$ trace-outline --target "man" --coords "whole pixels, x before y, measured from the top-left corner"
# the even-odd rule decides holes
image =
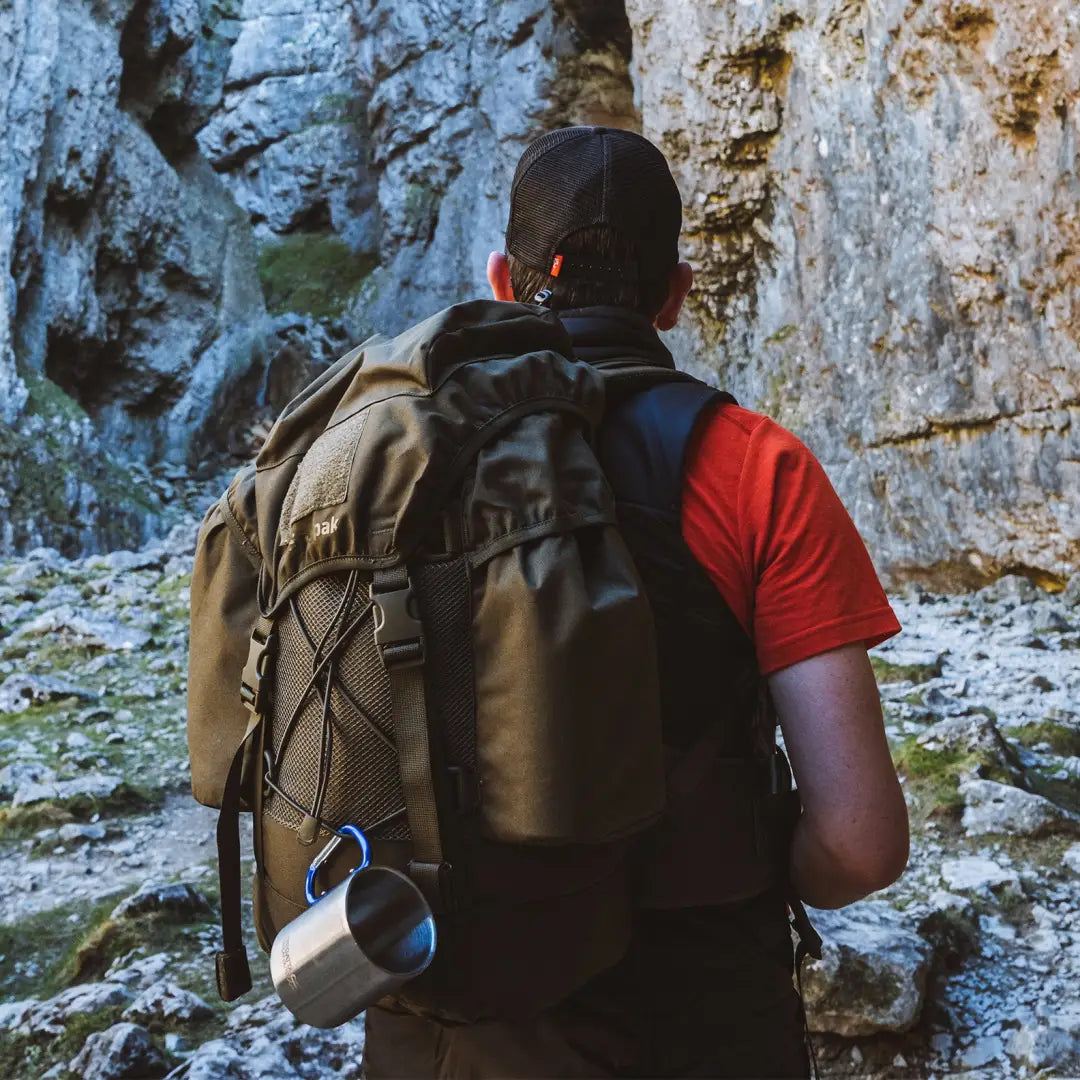
[[[801,1013],[793,982],[785,887],[814,907],[840,907],[890,883],[903,871],[908,855],[907,808],[890,758],[868,648],[900,630],[862,543],[817,460],[792,434],[699,384],[669,383],[611,403],[598,450],[616,496],[623,531],[643,577],[657,623],[666,744],[691,763],[705,761],[718,777],[710,795],[680,799],[679,765],[668,775],[672,821],[643,847],[639,919],[626,957],[555,1008],[527,1023],[483,1023],[453,1027],[380,1008],[369,1009],[365,1067],[368,1077],[650,1076],[783,1077],[808,1074]],[[560,313],[579,358],[603,366],[628,358],[674,367],[657,333],[674,327],[693,281],[692,268],[676,254],[682,213],[678,192],[661,152],[639,135],[605,128],[572,128],[546,134],[525,151],[514,178],[505,253],[492,253],[487,275],[496,300],[543,303]],[[787,855],[787,884],[755,876],[752,855],[739,865],[755,820],[740,813],[720,770],[764,736],[757,693],[766,687],[780,722],[803,806]],[[710,717],[721,712],[739,722],[726,735],[712,737]]]

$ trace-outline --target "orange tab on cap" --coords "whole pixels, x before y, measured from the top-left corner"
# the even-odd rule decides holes
[[[550,276],[555,277],[559,276],[563,262],[563,255],[555,255],[550,272]]]

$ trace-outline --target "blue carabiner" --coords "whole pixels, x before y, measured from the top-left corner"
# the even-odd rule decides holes
[[[370,864],[370,845],[364,833],[357,826],[345,824],[315,858],[308,869],[305,882],[305,895],[309,906],[314,904],[322,897],[315,895],[314,889],[317,876],[320,869],[344,839],[350,838],[356,841],[361,851],[361,862],[349,873],[354,873],[364,869]]]

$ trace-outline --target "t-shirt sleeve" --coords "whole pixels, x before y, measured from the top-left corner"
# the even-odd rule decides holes
[[[711,420],[698,442],[691,464],[693,476],[684,494],[694,505],[684,505],[684,537],[726,599],[738,592],[733,608],[753,637],[761,671],[766,675],[829,650],[859,642],[870,648],[901,630],[879,582],[867,549],[818,460],[799,439],[770,420],[761,417],[748,433],[737,481],[733,484],[730,446],[724,446],[723,424]],[[733,584],[736,574],[742,578],[739,588]]]

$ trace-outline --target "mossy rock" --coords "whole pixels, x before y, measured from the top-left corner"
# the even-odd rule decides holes
[[[921,819],[941,818],[958,822],[965,802],[958,788],[962,777],[973,775],[1007,784],[1014,784],[1017,778],[1006,765],[978,753],[947,749],[936,750],[920,744],[916,736],[910,736],[893,750],[893,758],[897,771],[906,780],[906,790],[914,796],[916,816]]]
[[[10,1033],[0,1033],[0,1075],[7,1080],[36,1080],[57,1064],[68,1062],[79,1053],[89,1036],[108,1028],[120,1020],[123,1006],[115,1006],[92,1013],[77,1013],[66,1020],[63,1033],[59,1036],[43,1034],[29,1039]]]
[[[24,420],[14,426],[0,428],[0,483],[11,499],[6,513],[15,526],[14,540],[17,546],[28,541],[24,523],[33,521],[45,543],[54,546],[67,556],[79,555],[90,536],[103,547],[135,547],[143,538],[143,524],[147,515],[162,509],[153,494],[131,483],[130,474],[97,446],[85,412],[74,399],[40,372],[19,367],[19,374],[29,392]],[[93,521],[84,520],[82,508],[74,495],[86,485],[96,493],[98,512]]]
[[[86,822],[96,816],[103,819],[134,814],[160,808],[164,801],[164,792],[139,786],[123,783],[109,796],[102,798],[84,795],[58,802],[45,801],[24,806],[0,809],[0,835],[15,839],[29,836],[43,828],[53,827],[72,822]]]
[[[312,315],[317,318],[333,318],[343,313],[377,263],[377,257],[367,252],[354,253],[337,235],[318,233],[296,233],[265,246],[259,257],[259,274],[268,310],[274,314],[293,312]]]
[[[1064,757],[1080,756],[1080,730],[1055,720],[1045,719],[1009,731],[1009,736],[1022,746],[1029,748],[1047,743],[1054,754]]]
[[[940,659],[931,664],[895,664],[879,656],[871,656],[871,664],[878,682],[882,684],[908,682],[915,684],[922,684],[942,675],[942,665]]]

